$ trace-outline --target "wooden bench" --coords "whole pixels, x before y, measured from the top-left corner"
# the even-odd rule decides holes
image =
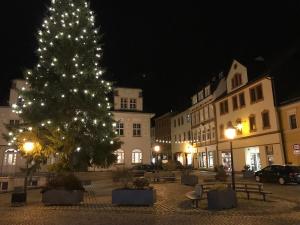
[[[197,184],[194,191],[191,191],[185,194],[185,195],[188,199],[192,200],[192,205],[196,207],[198,207],[198,202],[202,199],[204,194],[205,194],[207,198],[207,193],[211,190],[217,185],[224,185],[230,188],[232,184],[230,183],[206,183],[202,184]],[[247,198],[249,201],[250,197],[250,194],[258,194],[262,195],[264,201],[266,201],[266,195],[271,194],[273,193],[266,191],[263,190],[263,184],[261,183],[236,183],[235,186],[235,191],[238,192],[243,192],[247,194]]]
[[[271,194],[273,193],[266,191],[263,190],[263,184],[261,183],[237,183],[235,186],[235,191],[238,192],[243,192],[247,194],[248,201],[250,198],[250,194],[258,194],[262,195],[264,201],[266,201],[266,195]]]
[[[174,173],[170,171],[158,171],[160,172],[149,173],[145,173],[144,176],[146,178],[151,182],[151,181],[155,182],[159,182],[160,180],[171,181],[175,181],[176,179],[176,177]]]
[[[202,198],[203,193],[202,186],[197,184],[194,191],[187,192],[185,195],[188,199],[192,200],[192,206],[198,208],[199,202]]]

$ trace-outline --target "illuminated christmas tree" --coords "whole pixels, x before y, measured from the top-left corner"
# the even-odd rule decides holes
[[[111,84],[102,78],[103,74],[99,64],[102,55],[98,31],[95,27],[95,15],[90,9],[89,4],[84,0],[53,0],[41,28],[38,32],[38,39],[39,45],[37,50],[38,62],[34,69],[26,71],[25,77],[27,86],[20,90],[19,102],[13,105],[13,111],[18,114],[23,121],[19,126],[8,126],[10,140],[9,145],[14,145],[21,149],[24,141],[31,140],[40,145],[36,150],[37,158],[46,158],[53,154],[58,162],[56,167],[65,170],[72,170],[93,165],[108,166],[112,164],[116,158],[113,152],[119,147],[119,142],[115,139],[114,124],[110,110],[111,105],[107,96],[112,89]]]

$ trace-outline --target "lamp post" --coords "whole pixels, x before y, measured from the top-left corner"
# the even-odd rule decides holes
[[[230,140],[230,146],[231,162],[231,171],[232,185],[232,189],[235,190],[235,176],[234,167],[233,154],[232,145],[232,141],[236,136],[236,128],[235,128],[231,125],[229,125],[225,131],[225,137]]]
[[[160,150],[160,146],[159,145],[155,145],[157,146],[154,146],[155,158],[155,165],[157,171],[158,169],[158,155]]]
[[[26,161],[26,169],[24,181],[24,192],[26,196],[27,192],[27,186],[29,171],[29,161],[27,157],[28,157],[28,153],[29,155],[33,150],[35,146],[34,142],[28,141],[23,144],[23,149],[25,153]]]

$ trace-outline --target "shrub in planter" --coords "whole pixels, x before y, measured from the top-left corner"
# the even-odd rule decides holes
[[[215,166],[216,176],[215,174],[215,179],[221,181],[226,181],[228,176],[226,173],[226,172],[223,165],[220,166],[216,167]]]
[[[129,184],[132,180],[133,179],[133,175],[131,171],[127,168],[118,168],[112,172],[112,178],[114,182],[121,182],[123,188],[129,188]]]
[[[136,178],[133,182],[134,187],[137,189],[142,189],[149,188],[150,183],[149,183],[148,179],[144,178]]]
[[[48,181],[45,187],[41,190],[42,196],[42,201],[44,204],[51,205],[60,205],[79,204],[83,199],[84,187],[83,189],[82,183],[75,175],[71,174],[60,174],[56,176],[55,176]]]
[[[254,172],[251,170],[249,165],[245,165],[244,168],[244,170],[242,170],[243,176],[245,178],[254,177]]]

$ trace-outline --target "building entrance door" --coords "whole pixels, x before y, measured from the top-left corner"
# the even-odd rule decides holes
[[[261,169],[261,164],[259,148],[257,147],[251,147],[246,149],[246,164],[249,165],[251,170],[253,171],[257,171]]]
[[[224,167],[225,171],[230,172],[231,170],[231,153],[229,152],[222,152],[222,164]]]

